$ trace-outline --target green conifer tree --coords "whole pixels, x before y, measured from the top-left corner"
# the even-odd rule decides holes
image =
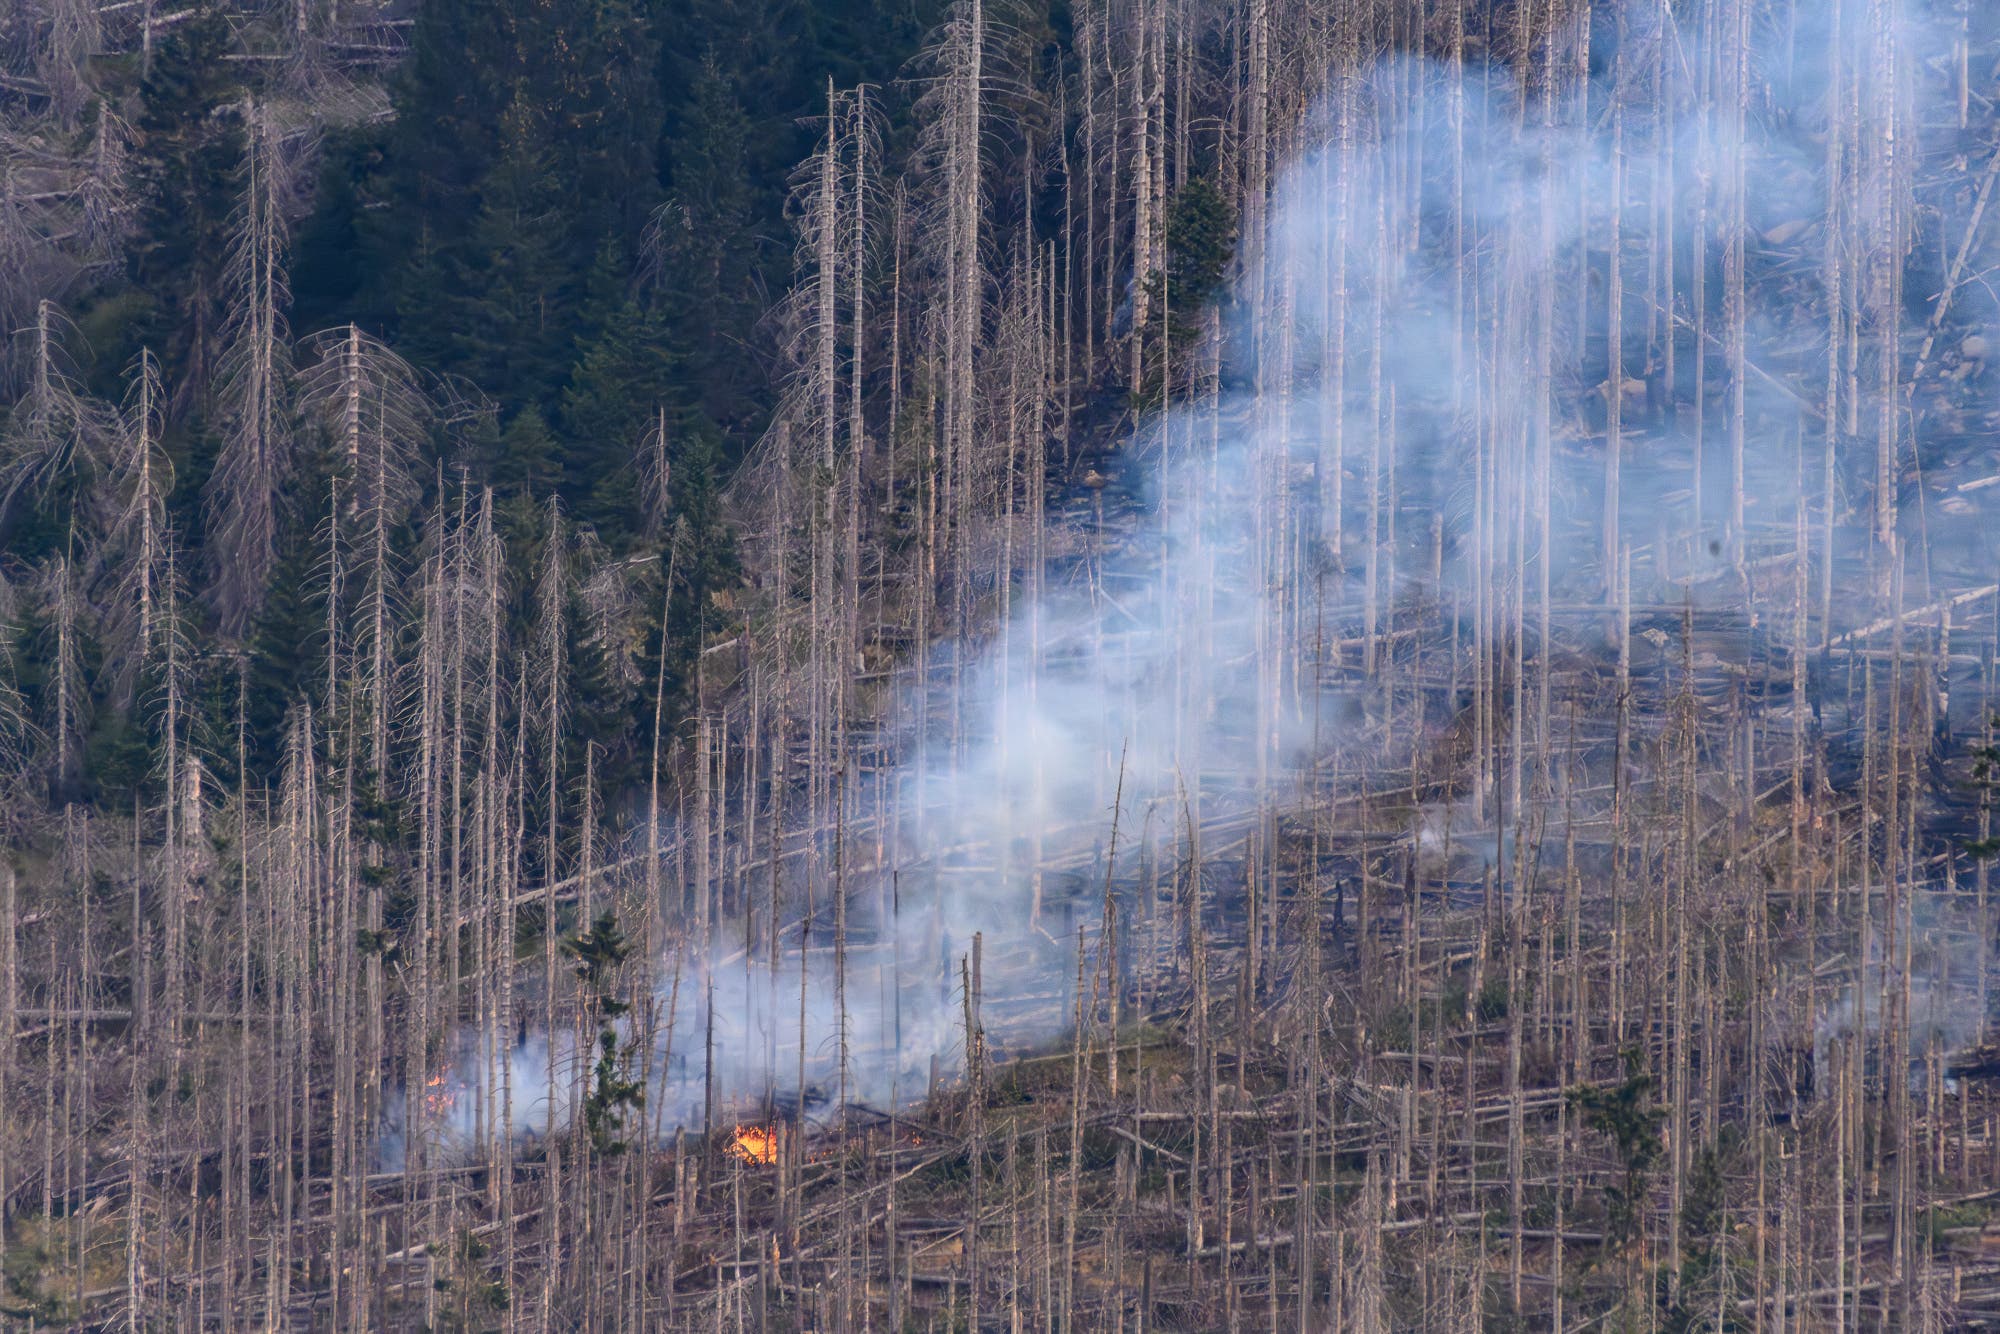
[[[577,517],[595,527],[600,538],[615,550],[624,550],[638,531],[640,494],[633,482],[632,464],[635,447],[663,395],[679,383],[660,319],[630,300],[619,307],[581,355],[561,400],[565,495]]]
[[[218,12],[205,8],[198,17],[173,29],[160,46],[141,85],[133,167],[138,209],[127,257],[128,275],[144,299],[140,314],[128,324],[133,348],[109,350],[117,364],[123,365],[140,345],[151,347],[160,358],[165,382],[180,388],[178,407],[203,405],[213,373],[224,300],[223,277],[229,246],[230,220],[239,193],[235,176],[243,157],[242,124],[233,107],[239,92],[233,63],[224,59],[231,45],[228,27]]]
[[[498,397],[505,417],[528,405],[549,407],[567,366],[576,293],[565,257],[565,237],[544,137],[545,126],[522,87],[503,118],[503,151],[476,190],[478,212],[463,243],[427,252],[398,304],[405,352],[434,369],[460,375]]]

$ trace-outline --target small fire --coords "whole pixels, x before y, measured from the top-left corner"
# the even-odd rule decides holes
[[[744,1125],[735,1130],[728,1151],[743,1161],[755,1165],[771,1164],[777,1160],[779,1141],[775,1128],[759,1125]]]
[[[448,1082],[449,1071],[441,1070],[425,1081],[423,1098],[426,1109],[432,1116],[441,1117],[449,1113],[455,1101],[455,1093]]]

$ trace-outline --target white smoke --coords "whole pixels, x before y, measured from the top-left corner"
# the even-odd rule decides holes
[[[1789,35],[1784,70],[1752,69],[1756,98],[1742,137],[1683,88],[1658,105],[1638,77],[1624,91],[1623,171],[1613,173],[1609,70],[1598,72],[1582,102],[1560,92],[1548,111],[1509,69],[1455,71],[1415,57],[1384,60],[1358,81],[1349,143],[1333,142],[1330,108],[1311,119],[1322,138],[1279,178],[1264,235],[1238,251],[1261,265],[1236,280],[1225,379],[1251,383],[1212,407],[1174,407],[1119,446],[1103,544],[1093,511],[1075,525],[1087,556],[1036,599],[1021,595],[963,665],[964,735],[949,737],[936,689],[907,701],[906,718],[931,709],[926,753],[909,727],[883,810],[861,810],[875,789],[851,782],[846,809],[883,818],[901,808],[886,866],[850,859],[854,945],[843,1005],[831,964],[827,884],[816,884],[815,949],[800,950],[796,908],[779,961],[723,930],[709,956],[662,962],[656,975],[679,977],[670,1027],[663,984],[646,1119],[663,1130],[702,1124],[710,1104],[797,1089],[803,1046],[806,1084],[877,1104],[922,1094],[933,1060],[949,1071],[963,1056],[959,965],[974,935],[1037,989],[1059,994],[1075,972],[1075,942],[1030,919],[1034,850],[1106,873],[1087,850],[1149,807],[1254,803],[1259,782],[1274,799],[1339,731],[1327,689],[1291,674],[1355,635],[1371,581],[1379,609],[1421,601],[1469,616],[1475,589],[1518,542],[1527,599],[1544,573],[1560,598],[1606,600],[1603,445],[1590,406],[1644,378],[1670,335],[1681,353],[1678,415],[1636,403],[1627,422],[1620,522],[1646,590],[1677,602],[1735,604],[1743,582],[1702,577],[1749,557],[1755,541],[1789,552],[1796,507],[1819,505],[1825,310],[1816,270],[1779,274],[1764,236],[1812,237],[1830,224],[1820,141],[1828,60],[1856,61],[1806,25]],[[1686,251],[1700,205],[1719,216],[1726,165],[1740,151],[1750,188],[1744,202],[1755,266],[1746,283],[1746,550],[1725,542],[1732,457],[1714,405],[1691,402],[1695,348],[1684,310],[1659,311],[1639,261],[1661,220],[1651,201],[1670,197],[1675,241]],[[569,1091],[549,1107],[548,1063],[565,1091],[583,1086],[576,1037],[462,1045],[448,1082],[467,1092],[432,1122],[446,1145],[499,1122],[489,1090],[508,1083],[514,1130],[541,1134],[567,1121]],[[1624,180],[1625,366],[1605,365],[1603,263],[1613,179]],[[1931,544],[1990,551],[1990,510],[1925,515]],[[1674,43],[1686,63],[1701,59],[1688,32],[1652,28],[1635,7],[1625,42],[1636,67],[1651,67],[1650,43]],[[1333,318],[1333,264],[1344,263],[1346,367],[1340,390],[1321,371]],[[1337,421],[1345,438],[1340,547],[1334,547],[1325,430]],[[1867,508],[1847,480],[1871,467],[1873,442],[1839,440],[1839,503]],[[1468,516],[1479,485],[1490,513],[1522,507],[1519,530],[1472,542]],[[1537,383],[1533,298],[1549,283],[1553,382]],[[1836,560],[1866,544],[1866,526],[1842,513]],[[1371,562],[1365,544],[1400,521],[1398,557]],[[983,871],[953,872],[941,850],[977,847]],[[1707,347],[1709,393],[1729,390],[1727,358]],[[1694,489],[1694,419],[1709,414],[1700,491]],[[1663,533],[1687,534],[1698,505],[1703,541],[1652,548]],[[1290,392],[1277,394],[1281,334],[1290,340]],[[1050,1003],[1040,1037],[1060,1032],[1068,1010]],[[1858,593],[1836,609],[1849,624],[1869,614]],[[1903,44],[1920,57],[1933,35],[1913,26]],[[1431,516],[1442,516],[1441,561],[1432,569]],[[892,867],[902,911],[883,917]],[[1548,509],[1532,474],[1546,464]]]

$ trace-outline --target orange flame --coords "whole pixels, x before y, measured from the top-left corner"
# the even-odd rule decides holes
[[[778,1153],[779,1143],[775,1128],[758,1125],[738,1126],[735,1131],[728,1151],[743,1161],[755,1165],[775,1163]]]
[[[455,1092],[448,1084],[448,1071],[441,1070],[426,1080],[424,1098],[426,1109],[434,1116],[443,1116],[449,1112],[455,1102]]]

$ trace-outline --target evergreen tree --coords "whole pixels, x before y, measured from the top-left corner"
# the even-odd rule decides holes
[[[565,237],[543,134],[546,129],[523,87],[509,107],[501,130],[506,146],[477,189],[477,215],[463,244],[426,251],[399,303],[404,352],[435,369],[462,376],[499,397],[504,417],[527,405],[550,406],[567,364],[576,292],[565,259]]]
[[[553,494],[559,494],[565,472],[557,442],[539,408],[529,405],[510,421],[496,440],[489,473],[494,489],[494,515],[496,531],[503,542],[509,585],[517,594],[510,609],[509,634],[516,636],[526,633],[528,626],[525,593],[533,586],[546,534],[547,500]]]
[[[750,124],[730,78],[711,51],[698,65],[686,119],[668,147],[673,182],[652,234],[652,261],[657,267],[662,323],[681,355],[681,378],[705,413],[719,422],[737,422],[747,414],[757,381],[754,364],[733,344],[757,318],[758,241],[753,224],[746,146]]]
[[[519,40],[511,5],[496,6],[483,0],[436,0],[418,7],[411,31],[409,52],[390,90],[395,113],[386,141],[381,176],[371,186],[384,204],[371,228],[377,256],[374,275],[385,293],[395,293],[411,256],[447,248],[465,234],[475,187],[500,157],[502,117],[517,94]]]
[[[248,635],[245,708],[252,771],[275,777],[290,711],[324,680],[326,645],[322,564],[324,547],[321,533],[331,463],[322,452],[294,487],[284,511],[276,548],[277,560],[269,590]]]
[[[722,437],[713,423],[698,415],[682,418],[672,429],[670,508],[656,561],[645,566],[649,582],[637,594],[645,645],[635,665],[648,693],[660,678],[663,651],[669,717],[679,717],[691,699],[695,665],[704,635],[721,624],[727,609],[723,603],[737,573],[736,550],[721,504]]]
[[[581,0],[577,3],[531,7],[547,30],[524,65],[532,86],[544,91],[538,104],[550,108],[554,169],[562,184],[576,254],[589,254],[605,239],[623,246],[635,238],[658,194],[654,148],[660,136],[661,100],[657,81],[658,45],[651,25],[635,0]],[[536,53],[547,63],[538,67]]]
[[[557,490],[565,474],[554,440],[539,409],[531,406],[515,417],[500,435],[492,465],[492,479],[497,497],[504,507],[523,501],[532,512],[552,492]]]
[[[229,249],[230,221],[237,199],[236,173],[243,157],[243,128],[233,103],[238,93],[233,64],[223,58],[231,47],[228,27],[218,12],[206,8],[198,17],[175,28],[160,46],[141,85],[133,167],[138,205],[133,238],[127,250],[128,275],[145,300],[143,313],[130,324],[134,345],[149,345],[161,359],[165,381],[180,388],[179,406],[204,403],[212,375],[224,297],[222,277]],[[121,366],[130,357],[122,349],[116,359]]]
[[[602,591],[582,586],[573,598],[569,616],[576,630],[570,642],[569,665],[570,698],[565,763],[569,773],[585,773],[585,745],[596,746],[595,777],[600,791],[617,791],[633,776],[640,753],[641,732],[632,725],[639,715],[638,680],[629,636],[632,608],[621,604],[616,615],[602,618],[589,593]],[[619,604],[629,603],[622,565],[600,569],[590,583],[619,584],[612,595]]]
[[[599,1056],[593,1069],[590,1090],[583,1104],[585,1128],[598,1155],[611,1158],[625,1151],[629,1144],[620,1137],[626,1128],[626,1117],[644,1110],[644,1084],[626,1077],[630,1054],[622,1057],[613,1021],[628,1010],[629,1006],[616,995],[619,972],[634,949],[616,923],[615,915],[607,909],[597,915],[590,929],[564,939],[563,948],[576,959],[575,974],[589,989],[601,1024],[597,1041]]]
[[[631,465],[635,444],[653,415],[661,394],[676,384],[675,363],[667,349],[660,321],[633,302],[626,302],[582,353],[562,398],[565,480],[563,491],[573,511],[615,549],[623,549],[638,529],[640,494],[632,482]]]
[[[645,14],[630,0],[553,5],[517,0],[496,6],[448,0],[424,9],[412,37],[413,51],[396,91],[397,116],[372,193],[388,204],[371,241],[383,294],[371,304],[393,313],[397,346],[433,370],[462,376],[501,396],[507,416],[530,401],[550,410],[590,309],[583,296],[593,264],[603,253],[629,256],[658,193],[654,160],[660,122],[656,43]],[[338,218],[327,217],[324,229],[337,232]]]
[[[316,206],[297,231],[293,246],[292,267],[293,329],[304,335],[351,321],[371,329],[383,328],[386,311],[374,300],[367,279],[373,263],[366,249],[368,208],[363,184],[382,161],[382,142],[372,130],[348,130],[331,136],[324,150],[315,198]]]
[[[1185,372],[1186,354],[1198,344],[1209,307],[1223,281],[1235,251],[1236,212],[1219,188],[1206,177],[1193,177],[1177,192],[1167,216],[1165,266],[1145,276],[1149,309],[1166,312],[1166,319],[1157,325],[1143,383],[1134,387],[1134,397],[1143,404],[1155,404],[1172,388],[1164,383],[1164,373]]]
[[[785,213],[794,166],[812,150],[830,79],[838,86],[887,81],[902,71],[946,6],[941,0],[864,0],[835,6],[799,0],[674,0],[659,15],[664,104],[661,167],[667,197],[657,231],[664,324],[680,354],[679,377],[696,392],[695,404],[726,433],[728,458],[762,433],[774,388],[768,368],[749,356],[771,293],[786,289],[793,241]]]

